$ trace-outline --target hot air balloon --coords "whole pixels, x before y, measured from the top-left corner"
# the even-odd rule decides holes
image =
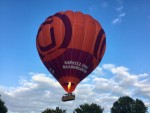
[[[74,12],[70,10],[63,12],[59,12],[53,15],[48,17],[40,26],[37,34],[36,41],[36,46],[40,57],[43,63],[50,73],[51,73],[64,89],[64,90],[70,94],[75,90],[76,86],[94,70],[99,64],[102,59],[103,56],[106,48],[106,38],[105,33],[102,27],[99,22],[89,15],[88,14],[84,14],[81,12]]]

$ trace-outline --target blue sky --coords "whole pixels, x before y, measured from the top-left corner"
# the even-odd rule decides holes
[[[15,113],[19,112],[26,113],[37,113],[47,107],[61,106],[63,108],[67,108],[68,113],[75,107],[84,102],[97,102],[105,108],[105,112],[108,112],[113,102],[120,96],[128,95],[132,97],[142,99],[150,108],[150,63],[150,22],[150,0],[136,0],[136,2],[132,0],[128,1],[122,0],[88,0],[84,1],[78,0],[37,0],[12,0],[0,0],[0,49],[0,93],[3,99],[5,100],[10,112]],[[43,21],[49,16],[54,14],[59,11],[65,11],[67,10],[80,11],[84,13],[89,14],[100,22],[106,33],[106,37],[107,45],[105,54],[98,68],[78,86],[75,92],[77,96],[76,105],[72,109],[66,106],[75,104],[73,102],[65,103],[61,103],[60,98],[65,93],[63,90],[55,80],[49,73],[41,62],[37,52],[35,42],[38,28]],[[38,108],[34,109],[30,106],[22,104],[22,106],[15,103],[15,100],[18,95],[23,101],[31,100],[37,103]],[[45,101],[51,94],[55,96],[56,100],[49,101]],[[95,99],[94,98],[90,100],[93,96],[97,97],[99,93],[103,98]],[[13,106],[20,106],[20,110],[13,108]],[[62,90],[62,91],[51,92],[55,89]],[[37,101],[42,93],[41,101]],[[35,101],[32,97],[32,92],[35,96]],[[25,98],[26,94],[31,97]],[[85,98],[86,93],[90,94]],[[107,90],[110,86],[111,90]]]

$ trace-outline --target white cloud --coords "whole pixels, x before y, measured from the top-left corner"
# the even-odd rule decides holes
[[[93,4],[89,7],[89,11],[92,13],[97,10],[99,9],[98,4]],[[100,4],[102,8],[104,8],[108,7],[108,2],[104,1],[105,2],[101,2],[101,4]]]
[[[103,67],[105,69],[112,70],[110,69],[117,67],[113,64],[103,64],[102,68]]]
[[[112,24],[121,23],[122,20],[119,18],[115,18],[112,22]]]
[[[64,93],[65,95],[65,91],[63,89],[56,80],[49,76],[44,74],[37,73],[33,73],[30,75],[32,75],[30,80],[25,79],[21,79],[20,82],[20,86],[16,87],[12,87],[0,86],[0,93],[2,96],[2,98],[5,102],[10,112],[15,113],[41,113],[44,109],[49,108],[54,108],[58,106],[64,109],[67,109],[67,113],[72,113],[75,108],[81,104],[86,103],[84,102],[91,103],[96,103],[100,105],[105,108],[105,113],[109,111],[115,101],[121,96],[128,95],[134,98],[137,98],[143,100],[146,105],[150,107],[150,77],[148,73],[138,74],[132,74],[130,73],[128,68],[123,66],[116,66],[113,64],[104,64],[102,67],[98,67],[93,73],[78,85],[74,93],[76,94],[76,99],[75,101],[67,102],[61,102],[61,98]]]
[[[122,18],[126,16],[126,13],[124,12],[120,14],[119,14],[117,18],[113,19],[112,24],[122,23],[120,22],[122,22]]]
[[[117,17],[112,20],[112,24],[116,24],[121,23],[123,19],[126,15],[125,11],[124,10],[124,1],[122,0],[116,0],[116,1],[119,6],[116,8],[114,9],[116,10],[118,14]]]
[[[124,6],[122,4],[121,6],[116,8],[116,11],[120,11],[119,12],[123,10],[124,8]]]
[[[101,75],[101,76],[105,74],[100,66],[98,66],[93,73],[95,75]]]
[[[125,16],[126,15],[125,11],[123,14],[122,12],[119,16],[120,18]]]
[[[109,70],[114,74],[121,74],[125,75],[129,73],[127,72],[129,69],[123,66],[117,67],[115,65],[111,64],[105,64],[104,63],[103,68]]]
[[[92,13],[98,10],[99,9],[98,4],[92,4],[89,8],[90,13]],[[102,8],[104,8],[108,7],[108,2],[105,1],[100,4]]]

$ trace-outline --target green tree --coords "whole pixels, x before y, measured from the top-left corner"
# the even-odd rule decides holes
[[[1,100],[1,94],[0,96],[0,113],[7,113],[7,109],[8,110],[6,106],[5,107],[5,103]]]
[[[135,110],[135,113],[147,113],[147,109],[148,110],[144,103],[142,103],[144,102],[138,99],[136,99],[135,104],[135,108],[134,106]]]
[[[112,108],[111,109],[111,113],[147,113],[147,108],[141,100],[136,99],[136,101],[130,97],[128,96],[122,96],[124,97],[120,97],[116,102],[115,101]]]
[[[62,109],[58,107],[55,108],[57,109],[52,109],[48,108],[41,113],[66,113],[66,110]]]
[[[73,113],[103,113],[103,110],[105,110],[98,105],[93,103],[89,105],[89,104],[86,103],[81,105],[80,104],[79,108],[76,108]]]

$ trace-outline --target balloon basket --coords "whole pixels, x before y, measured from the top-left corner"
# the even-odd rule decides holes
[[[66,93],[68,94],[64,94],[62,97],[62,100],[63,102],[68,101],[75,100],[75,95],[71,93]]]

